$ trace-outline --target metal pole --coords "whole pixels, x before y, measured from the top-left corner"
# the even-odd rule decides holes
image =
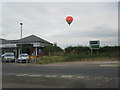
[[[98,54],[98,48],[97,50],[97,56]]]
[[[35,64],[37,60],[37,46],[36,48],[36,53]]]
[[[23,23],[20,23],[21,27],[21,38],[20,43],[21,41],[21,47],[20,54],[22,54],[22,27]],[[22,63],[22,60],[21,61]]]
[[[21,52],[20,55],[22,52],[22,24],[21,27]]]
[[[93,50],[92,48],[91,51],[91,55],[92,57]]]
[[[37,46],[36,48],[36,57],[37,55]]]

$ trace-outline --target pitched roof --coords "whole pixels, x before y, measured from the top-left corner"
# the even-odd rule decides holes
[[[20,40],[9,40],[9,42],[14,44],[15,43],[20,43]]]
[[[0,38],[0,44],[9,44],[10,42],[8,40]]]
[[[38,37],[34,35],[30,35],[30,36],[23,38],[22,37],[22,42],[25,42],[23,43],[28,42],[39,42],[46,43],[50,43],[48,41],[44,40],[43,39]]]
[[[36,42],[40,42],[49,44],[53,44],[45,40],[34,35],[30,35],[30,36],[22,38],[23,39],[15,40],[9,40],[1,39],[2,43],[2,44],[15,43],[20,43],[22,40],[22,43],[31,43],[32,41],[32,43]]]

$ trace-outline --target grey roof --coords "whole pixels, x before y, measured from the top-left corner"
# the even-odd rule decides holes
[[[38,37],[34,35],[30,35],[30,36],[22,38],[23,39],[15,40],[10,40],[0,39],[2,42],[2,44],[7,44],[12,43],[10,44],[20,43],[22,40],[22,43],[32,43],[39,42],[49,44],[53,44],[45,40],[43,40],[43,39]]]
[[[8,40],[0,38],[0,44],[7,44],[12,43]]]
[[[22,37],[22,42],[25,43],[36,42],[49,43],[49,44],[51,43],[47,41],[42,39],[43,38],[40,38],[34,35],[30,35],[30,36],[23,38]]]
[[[10,40],[9,41],[11,44],[14,43],[12,44],[16,43],[20,43],[20,40]]]

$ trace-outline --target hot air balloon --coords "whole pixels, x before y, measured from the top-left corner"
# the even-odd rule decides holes
[[[71,16],[67,16],[66,18],[66,22],[70,25],[72,22],[73,21],[73,17]]]

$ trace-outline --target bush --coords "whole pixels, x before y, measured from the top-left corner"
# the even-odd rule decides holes
[[[84,54],[82,53],[86,54],[89,54],[90,52],[90,51],[89,47],[77,46],[74,47],[70,46],[66,48],[65,49],[65,53],[69,53],[80,54]]]
[[[89,47],[77,46],[74,47],[70,46],[66,48],[65,49],[65,53],[69,53],[70,55],[70,53],[75,54],[80,54],[83,55],[81,54],[85,55],[83,54],[87,55],[91,54],[91,51]],[[106,47],[101,47],[101,48],[97,50],[93,50],[93,54],[98,54],[96,53],[102,54],[103,52],[103,55],[107,53],[107,55],[111,54],[109,55],[114,55],[114,54],[118,55],[118,50],[119,46],[104,46]]]
[[[43,51],[47,54],[45,55],[49,55],[62,54],[63,53],[63,49],[62,49],[56,45],[48,45],[50,46],[45,46],[43,49]]]

